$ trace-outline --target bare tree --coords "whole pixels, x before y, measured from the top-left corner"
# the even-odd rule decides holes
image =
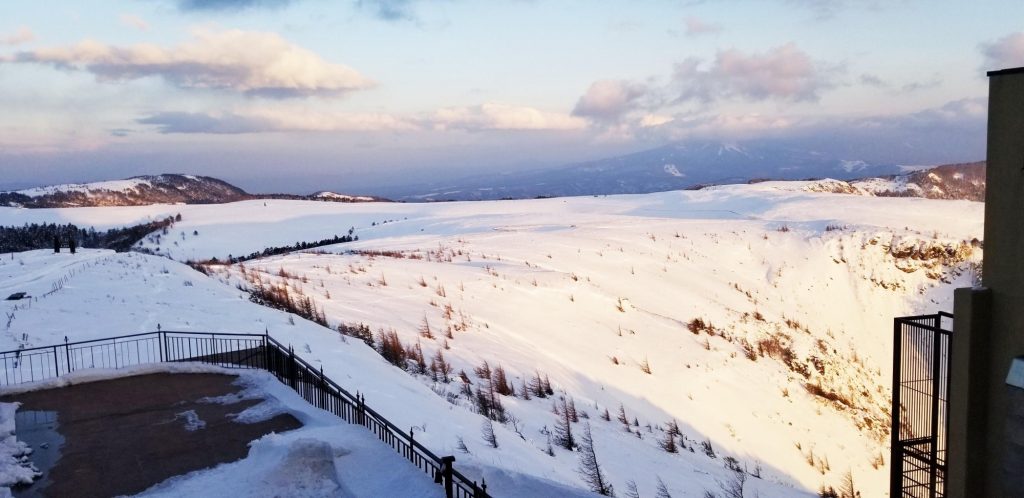
[[[614,496],[614,492],[613,488],[600,468],[593,445],[593,441],[589,423],[584,422],[580,446],[580,463],[579,472],[584,480],[592,491],[603,496]]]
[[[659,476],[657,478],[657,488],[656,498],[672,498],[672,497],[668,490],[666,485]]]
[[[636,485],[635,481],[629,479],[626,483],[626,498],[641,498]]]
[[[555,443],[565,449],[572,450],[575,445],[575,440],[572,433],[571,426],[571,418],[565,398],[561,398],[562,408],[556,412],[559,416],[554,428],[555,432]]]
[[[858,498],[862,495],[855,489],[854,479],[852,474],[852,470],[848,470],[845,474],[839,490],[839,494],[841,498]]]
[[[498,448],[499,446],[495,435],[493,426],[491,420],[487,419],[482,426],[482,436],[483,440],[489,444],[493,448]]]
[[[724,498],[744,498],[744,491],[747,474],[742,471],[732,471],[730,477],[724,481],[718,481],[718,484],[723,494]]]

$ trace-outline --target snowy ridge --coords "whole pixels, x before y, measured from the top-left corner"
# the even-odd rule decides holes
[[[811,182],[769,182],[658,194],[478,203],[412,204],[343,204],[276,200],[172,207],[184,218],[158,247],[147,242],[146,247],[177,260],[202,259],[321,238],[353,225],[360,241],[228,266],[212,266],[213,279],[163,257],[86,251],[74,258],[40,251],[0,256],[0,293],[22,291],[41,296],[59,279],[71,274],[60,291],[30,303],[3,303],[14,318],[2,337],[13,349],[23,332],[34,345],[59,341],[72,322],[81,338],[156,329],[247,331],[267,329],[346,387],[366,393],[369,403],[401,427],[417,426],[417,440],[450,454],[505,495],[528,494],[521,478],[502,480],[501,475],[527,476],[581,489],[578,453],[554,446],[548,456],[548,437],[559,418],[551,411],[561,395],[574,402],[581,421],[571,425],[576,437],[589,422],[601,467],[620,495],[633,480],[643,496],[653,496],[659,477],[674,496],[700,496],[734,474],[726,465],[748,468],[747,492],[765,497],[810,496],[823,484],[837,485],[848,470],[854,474],[864,496],[880,496],[886,488],[886,431],[892,316],[949,309],[953,286],[970,285],[981,250],[970,242],[981,235],[983,205],[973,202],[835,195],[804,190]],[[310,298],[332,326],[363,323],[373,332],[393,330],[405,345],[419,346],[428,361],[440,352],[452,367],[451,383],[395,368],[360,341],[290,315],[253,304],[236,286],[287,286],[289,293]],[[473,371],[483,363],[502,367],[518,394],[539,372],[551,379],[554,397],[500,396],[515,421],[493,424],[499,448],[491,448],[480,435],[483,421],[457,377],[464,370],[474,393],[487,383]],[[39,210],[0,209],[0,223],[19,224],[25,219],[84,219],[113,225],[163,213],[153,207]],[[663,450],[671,421],[679,424],[678,454]],[[616,420],[621,406],[629,425]]]
[[[160,175],[135,177],[130,179],[77,184],[68,184],[33,188],[10,192],[0,192],[0,205],[36,208],[94,206],[133,206],[153,204],[171,204],[228,202],[251,198],[242,190],[218,179],[190,175],[164,174]]]
[[[367,196],[354,196],[327,191],[314,193],[312,197],[322,199],[340,202],[372,202],[378,199]]]
[[[130,179],[87,183],[69,184],[65,184],[32,188],[13,192],[33,198],[61,193],[69,193],[73,192],[94,195],[104,191],[113,192],[121,192],[125,193],[137,191],[140,186],[153,186],[149,180],[142,178],[134,178]]]

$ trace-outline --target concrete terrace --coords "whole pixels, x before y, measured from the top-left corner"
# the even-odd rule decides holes
[[[250,442],[272,432],[284,432],[303,426],[293,415],[282,414],[257,423],[237,423],[232,416],[263,400],[248,399],[225,403],[213,403],[202,399],[237,394],[242,388],[234,384],[236,376],[219,374],[171,374],[161,373],[118,378],[0,397],[0,402],[20,402],[19,412],[56,412],[56,430],[65,439],[55,464],[33,485],[14,490],[15,496],[61,496],[104,497],[136,494],[171,477],[245,458]]]

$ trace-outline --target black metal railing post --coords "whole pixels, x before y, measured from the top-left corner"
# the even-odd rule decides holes
[[[933,339],[931,359],[932,363],[932,387],[930,434],[930,441],[929,456],[930,460],[929,483],[929,498],[935,498],[938,486],[937,475],[938,468],[939,424],[939,409],[941,381],[941,343],[942,335],[938,332],[942,316],[936,315],[934,320],[935,331],[933,331]]]
[[[440,458],[441,462],[440,476],[445,490],[445,498],[453,498],[453,464],[455,460],[455,456],[445,456]]]
[[[891,429],[890,482],[890,497],[898,497],[902,496],[903,457],[900,442],[900,422],[901,418],[900,407],[902,345],[902,326],[900,320],[896,319],[893,326],[894,334],[893,374],[892,388]]]
[[[53,346],[53,361],[55,373],[54,372],[54,377],[59,377],[60,373],[59,372],[59,363],[57,351],[57,345]]]
[[[270,341],[266,340],[269,335],[269,333],[263,335],[263,367],[266,371],[276,375],[276,372],[270,369]]]
[[[297,369],[297,365],[293,347],[289,344],[289,379],[290,385],[293,390],[296,390],[297,385],[296,383]]]
[[[71,368],[70,353],[68,337],[66,335],[64,339],[65,341],[66,364],[67,369],[66,372],[69,373],[73,370]]]

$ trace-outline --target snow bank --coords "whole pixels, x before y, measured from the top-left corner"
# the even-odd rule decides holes
[[[19,484],[30,484],[41,474],[29,460],[29,456],[32,451],[26,443],[17,440],[15,433],[15,414],[20,403],[0,403],[0,495],[10,495],[10,487]]]
[[[94,382],[132,376],[160,373],[211,373],[236,375],[240,372],[236,369],[229,369],[203,363],[181,362],[173,363],[156,363],[137,365],[116,369],[87,369],[79,370],[58,377],[16,385],[0,387],[0,396],[4,396]]]
[[[266,408],[257,408],[264,405],[281,408],[302,422],[304,427],[281,434],[269,434],[251,443],[249,454],[242,460],[172,478],[137,495],[143,497],[174,497],[183,496],[206,497],[239,496],[266,498],[285,496],[300,498],[335,497],[366,497],[391,496],[435,498],[443,496],[443,489],[363,427],[348,424],[328,412],[312,407],[288,387],[279,382],[266,371],[240,371],[237,383],[244,386],[239,398],[261,397],[267,400],[237,415],[236,421],[241,423],[255,421],[255,417],[268,415]],[[232,402],[228,397],[209,398],[206,402]]]

